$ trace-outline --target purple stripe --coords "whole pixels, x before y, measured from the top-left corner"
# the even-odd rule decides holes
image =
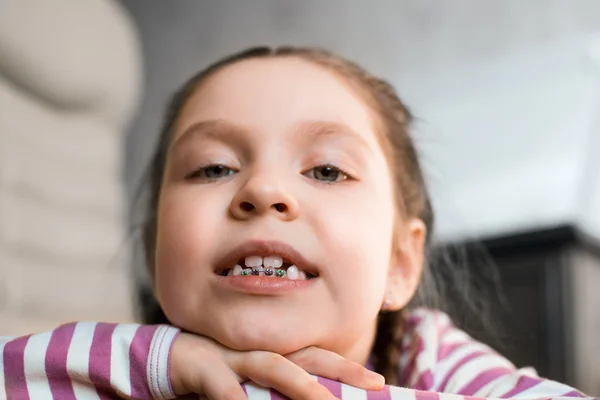
[[[337,399],[341,399],[342,398],[341,383],[337,381],[331,380],[326,378],[318,377],[318,382],[322,385],[326,387]]]
[[[469,342],[460,342],[458,343],[454,343],[441,345],[438,351],[438,362],[443,360],[449,356],[455,351],[462,346],[469,344]]]
[[[437,389],[442,392],[445,390],[447,385],[449,381],[460,367],[461,367],[466,363],[472,360],[481,356],[489,354],[487,351],[477,351],[470,354],[463,358],[449,371],[440,385]]]
[[[409,327],[413,328],[418,325],[422,321],[423,317],[414,313],[409,315],[407,319],[407,328]]]
[[[467,395],[472,395],[486,385],[495,380],[501,377],[509,374],[513,372],[513,369],[505,367],[500,367],[492,369],[483,372],[478,375],[471,381],[460,389],[456,394]]]
[[[389,400],[391,399],[391,395],[389,390],[389,386],[385,385],[381,390],[377,391],[372,390],[368,391],[367,392],[367,400]]]
[[[45,371],[48,378],[49,384],[53,398],[60,399],[76,399],[71,379],[67,372],[67,357],[73,334],[75,327],[75,323],[65,325],[61,326],[52,332],[52,335],[47,348],[45,363]]]
[[[589,397],[579,391],[573,390],[561,396],[562,397],[569,397],[582,398]]]
[[[25,377],[24,358],[24,351],[30,336],[26,336],[24,337],[20,337],[5,344],[3,352],[4,371],[5,381],[5,390],[9,398],[18,399],[29,400],[28,390]]]
[[[543,380],[539,378],[535,378],[527,376],[521,376],[518,381],[516,385],[513,389],[498,398],[507,398],[512,397],[536,385]]]
[[[273,389],[269,389],[270,393],[270,399],[273,400],[288,400],[289,398],[283,395],[277,391]]]
[[[150,376],[147,375],[148,369],[148,360],[152,339],[159,326],[154,326],[142,325],[137,330],[131,344],[129,349],[130,369],[131,394],[132,398],[152,398],[149,386],[150,380],[157,376],[156,369],[158,366],[151,366],[150,371]]]
[[[431,370],[427,369],[420,374],[418,379],[416,383],[412,388],[418,390],[422,390],[426,391],[428,390],[432,390],[434,385],[434,378]]]
[[[98,323],[95,328],[89,355],[89,375],[90,381],[94,384],[101,399],[109,399],[108,395],[114,395],[116,394],[110,383],[111,362],[112,342],[112,335],[116,324]]]
[[[439,400],[439,394],[435,392],[431,392],[415,390],[415,394],[416,400]]]

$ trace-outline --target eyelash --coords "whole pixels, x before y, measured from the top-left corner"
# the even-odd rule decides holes
[[[217,181],[223,178],[212,178],[200,176],[200,174],[205,173],[208,169],[217,167],[221,167],[234,172],[223,177],[227,177],[235,174],[240,171],[238,171],[233,168],[227,166],[223,164],[214,163],[216,164],[210,164],[199,168],[195,170],[186,176],[186,179],[194,180],[199,179],[197,180],[210,181]]]
[[[314,170],[318,168],[330,168],[336,171],[344,176],[341,180],[337,181],[324,181],[312,178],[318,182],[330,185],[334,184],[338,184],[345,181],[349,180],[353,180],[355,179],[352,175],[342,168],[336,165],[329,163],[323,164],[315,166],[302,174],[306,176],[307,173]]]
[[[186,179],[193,180],[200,179],[198,180],[212,181],[216,181],[229,176],[234,175],[239,171],[236,170],[223,164],[210,164],[199,168],[195,170],[186,176]],[[332,184],[339,183],[349,180],[355,180],[352,174],[348,173],[345,169],[331,163],[328,163],[314,166],[301,174],[306,176],[309,172],[319,168],[330,168],[334,170],[343,175],[343,177],[341,180],[331,181],[321,180],[314,178],[309,178],[314,180],[318,182],[330,185]],[[234,173],[229,174],[221,178],[213,178],[203,177],[199,174],[205,173],[209,168],[213,168],[216,167],[223,167]]]

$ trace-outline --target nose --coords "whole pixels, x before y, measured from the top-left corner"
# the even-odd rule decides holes
[[[260,176],[256,176],[248,180],[232,201],[230,207],[230,212],[233,217],[240,220],[246,220],[263,215],[271,215],[285,221],[289,221],[298,217],[299,209],[297,200],[284,186],[272,177],[264,175]]]

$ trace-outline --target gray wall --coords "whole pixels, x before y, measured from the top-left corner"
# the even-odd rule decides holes
[[[530,49],[570,37],[600,30],[600,0],[459,0],[442,2],[430,0],[330,1],[311,0],[197,1],[188,0],[153,2],[138,0],[122,0],[138,25],[145,52],[146,72],[146,91],[139,117],[127,139],[124,178],[130,193],[136,187],[155,140],[167,98],[178,85],[193,73],[219,57],[248,46],[262,44],[303,44],[327,47],[357,61],[372,71],[390,79],[400,88],[410,83],[411,77],[427,72],[434,75],[456,66],[494,58],[511,52]]]

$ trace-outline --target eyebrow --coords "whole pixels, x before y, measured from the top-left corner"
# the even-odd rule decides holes
[[[241,131],[246,131],[242,128],[220,119],[215,119],[213,120],[207,120],[194,123],[185,129],[182,134],[175,138],[172,142],[170,148],[173,151],[180,147],[184,146],[185,143],[192,140],[197,137],[210,138],[227,143],[232,143],[239,135]]]
[[[295,140],[302,141],[309,143],[328,138],[337,138],[350,140],[369,150],[370,150],[370,146],[368,144],[356,131],[346,124],[341,122],[317,120],[315,121],[305,121],[299,124],[299,126],[294,131]]]
[[[367,150],[371,150],[367,142],[355,131],[349,126],[343,122],[322,120],[307,120],[299,123],[295,128],[292,135],[294,141],[306,143],[306,144],[329,138],[337,138],[351,140]],[[237,141],[242,133],[249,131],[245,128],[231,123],[221,119],[215,119],[196,122],[187,127],[182,134],[173,140],[170,147],[172,151],[182,146],[187,142],[197,137],[210,138],[226,143],[232,143]]]

